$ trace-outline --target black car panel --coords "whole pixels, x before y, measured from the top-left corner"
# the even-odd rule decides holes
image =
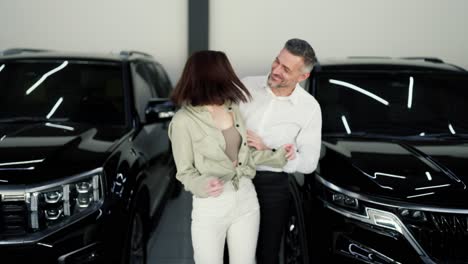
[[[312,71],[308,89],[317,99],[322,109],[323,130],[321,155],[317,170],[311,175],[294,174],[292,178],[296,188],[291,189],[303,199],[295,210],[306,217],[301,231],[307,238],[307,248],[296,242],[296,250],[306,250],[314,263],[468,263],[466,247],[468,240],[468,192],[466,184],[468,180],[468,132],[467,105],[464,101],[468,94],[468,72],[460,67],[432,58],[414,58],[402,59],[366,57],[324,61]],[[291,219],[297,216],[296,212],[291,214]],[[286,237],[293,237],[293,233],[289,232]]]
[[[147,236],[157,223],[174,181],[175,169],[167,133],[168,123],[175,109],[164,96],[171,87],[163,68],[149,55],[132,52],[125,52],[119,55],[71,54],[43,51],[31,53],[19,50],[13,55],[0,57],[0,86],[4,93],[0,100],[0,253],[4,263],[15,263],[39,258],[47,263],[127,263],[130,259],[139,258],[144,264]],[[150,71],[146,77],[155,82],[161,76],[165,94],[160,92],[161,97],[157,97],[156,88],[152,83],[145,88],[150,92],[136,96],[140,86],[132,81],[136,79],[130,65],[141,63],[159,65],[160,76]],[[164,108],[151,108],[151,113],[161,119],[145,120],[146,110],[152,98],[163,104]]]

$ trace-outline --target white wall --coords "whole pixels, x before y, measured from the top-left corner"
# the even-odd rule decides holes
[[[239,75],[268,73],[270,63],[287,39],[294,37],[304,38],[310,42],[320,58],[359,55],[392,56],[437,56],[447,61],[468,68],[468,14],[468,1],[464,0],[320,0],[210,0],[210,48],[226,51]],[[0,50],[13,47],[28,47],[78,51],[90,51],[117,52],[124,49],[135,49],[151,53],[167,68],[173,84],[179,77],[187,56],[187,24],[188,2],[198,0],[82,0],[78,1],[66,0],[0,0]]]
[[[82,0],[78,1],[66,0],[16,0],[12,1],[0,0],[0,50],[15,47],[23,47],[53,49],[69,51],[116,52],[123,50],[140,50],[151,54],[164,65],[174,83],[179,77],[187,55],[187,21],[188,7],[187,0],[136,0],[132,1],[120,0]]]
[[[226,52],[240,77],[251,74],[266,74],[272,61],[288,38],[298,37],[308,40],[314,48],[319,58],[365,55],[370,56],[436,56],[448,62],[457,64],[468,69],[468,0],[353,0],[234,0],[211,0],[210,5],[210,48]]]

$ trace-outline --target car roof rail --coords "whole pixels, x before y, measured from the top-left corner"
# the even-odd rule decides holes
[[[20,54],[26,52],[48,52],[51,50],[41,49],[23,48],[9,48],[11,49],[7,49],[2,52],[2,55],[9,55]]]
[[[445,62],[441,59],[436,57],[401,57],[401,59],[410,60],[421,60],[429,62],[438,63],[443,63]]]
[[[121,51],[120,54],[122,56],[128,57],[132,55],[139,55],[147,57],[153,57],[153,56],[147,53],[142,52],[138,51],[130,50],[132,51]]]

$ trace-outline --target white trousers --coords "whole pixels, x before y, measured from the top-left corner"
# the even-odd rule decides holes
[[[224,183],[224,192],[219,196],[215,197],[201,198],[193,197],[192,221],[191,227],[192,241],[194,252],[194,259],[196,264],[222,264],[225,241],[227,240],[229,252],[229,264],[254,264],[260,217],[259,210],[259,205],[256,192],[251,180],[245,177],[241,177],[239,184],[239,188],[236,192],[231,182]]]

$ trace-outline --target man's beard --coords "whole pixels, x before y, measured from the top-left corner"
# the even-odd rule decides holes
[[[285,84],[281,83],[279,83],[273,84],[273,80],[271,78],[271,72],[268,76],[267,83],[269,87],[275,89],[279,89],[287,87]]]

